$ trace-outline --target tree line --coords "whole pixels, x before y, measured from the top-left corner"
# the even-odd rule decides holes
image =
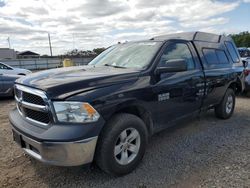
[[[80,50],[76,49],[69,51],[62,56],[69,57],[94,57],[98,55],[103,52],[106,48],[102,47],[103,48],[96,48],[92,50]]]
[[[237,47],[250,47],[250,33],[247,31],[243,32],[242,32],[238,34],[232,34],[228,36],[231,36],[235,43]]]

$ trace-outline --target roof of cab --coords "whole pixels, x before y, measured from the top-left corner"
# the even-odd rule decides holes
[[[227,40],[231,41],[231,38],[223,35],[212,34],[210,33],[201,32],[197,31],[198,32],[187,32],[172,34],[165,35],[159,36],[154,37],[149,40],[164,41],[172,39],[179,39],[191,41],[199,41],[208,42],[219,43],[222,39],[223,41]]]

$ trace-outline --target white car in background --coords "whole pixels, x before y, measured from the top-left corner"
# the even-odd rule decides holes
[[[0,63],[0,76],[1,74],[12,75],[26,75],[32,73],[30,70],[18,68],[12,67],[1,62]]]

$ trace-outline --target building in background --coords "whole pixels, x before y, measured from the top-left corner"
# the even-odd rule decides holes
[[[17,55],[14,49],[6,48],[0,48],[0,59],[16,59]]]
[[[40,54],[30,51],[25,51],[21,52],[18,52],[17,55],[18,58],[21,59],[35,58],[39,58],[40,56]]]

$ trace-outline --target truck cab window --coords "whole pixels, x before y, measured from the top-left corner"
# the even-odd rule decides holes
[[[166,47],[161,57],[160,62],[158,66],[163,67],[167,66],[167,61],[177,59],[183,59],[187,62],[188,68],[188,70],[191,70],[195,68],[195,64],[191,53],[188,46],[184,43],[175,43]]]
[[[228,59],[224,51],[222,50],[216,50],[216,54],[218,58],[220,64],[225,64],[229,63]]]
[[[207,63],[211,65],[216,64],[228,64],[229,62],[227,57],[224,51],[225,50],[215,49],[205,48],[202,50]]]
[[[217,56],[215,52],[215,49],[211,49],[205,48],[203,49],[203,53],[207,63],[210,64],[218,64],[218,60]]]

